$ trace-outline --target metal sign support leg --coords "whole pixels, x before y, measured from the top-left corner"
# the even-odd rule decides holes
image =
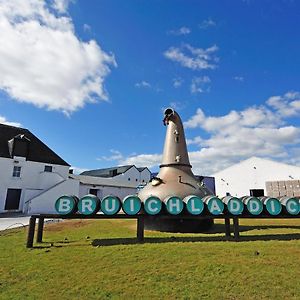
[[[239,236],[240,238],[239,231],[239,221],[238,217],[234,217],[233,220],[234,236],[235,241],[239,241]]]
[[[138,217],[137,220],[137,238],[139,242],[143,242],[144,240],[144,217]]]
[[[44,219],[43,217],[39,217],[38,226],[37,237],[36,242],[42,242],[43,234],[44,223]]]
[[[229,218],[225,218],[225,235],[226,237],[230,237],[231,235],[230,224],[230,220]]]
[[[30,218],[28,231],[27,242],[26,247],[28,248],[32,248],[33,246],[34,235],[35,229],[36,217],[31,216]]]

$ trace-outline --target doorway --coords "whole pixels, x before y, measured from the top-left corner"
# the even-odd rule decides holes
[[[20,189],[7,189],[7,192],[5,206],[5,210],[18,210],[19,208],[21,194],[22,190]]]
[[[251,189],[250,192],[250,196],[257,197],[264,196],[264,189]]]

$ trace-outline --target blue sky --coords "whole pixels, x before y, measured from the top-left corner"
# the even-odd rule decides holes
[[[79,169],[99,168],[122,164],[136,164],[157,170],[164,141],[165,129],[162,125],[162,110],[170,105],[177,110],[184,122],[190,157],[195,173],[209,175],[240,160],[256,155],[300,166],[300,86],[300,20],[299,15],[300,3],[295,1],[157,1],[92,1],[84,0],[26,1],[18,0],[6,1],[0,0],[1,33],[0,42],[0,122],[18,125],[29,129],[73,166]]]

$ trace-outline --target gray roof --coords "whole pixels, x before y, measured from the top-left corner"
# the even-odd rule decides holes
[[[145,169],[147,169],[147,167],[138,167],[137,169],[141,172]]]
[[[91,176],[106,178],[109,178],[117,176],[121,174],[123,174],[133,167],[136,168],[135,165],[127,165],[123,166],[119,166],[108,168],[98,169],[81,172],[80,175]],[[146,169],[149,169],[146,167],[140,167],[136,169],[140,172],[141,172]]]
[[[108,168],[91,170],[80,173],[80,175],[92,176],[99,177],[109,178],[110,177],[114,177],[118,175],[122,174],[129,170],[131,168],[136,166],[132,165],[127,165],[125,166],[120,166]]]
[[[120,187],[124,187],[136,189],[139,184],[140,183],[138,183],[134,181],[125,181],[121,179],[117,180],[112,178],[107,178],[92,176],[79,175],[69,174],[69,178],[75,179],[80,181],[80,183],[86,185],[101,186]]]

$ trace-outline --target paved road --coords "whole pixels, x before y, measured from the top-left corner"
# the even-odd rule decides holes
[[[6,230],[7,229],[20,227],[29,225],[29,222],[30,216],[27,216],[23,214],[0,214],[0,231]],[[60,222],[63,220],[59,219],[45,219],[45,223],[54,222]]]
[[[1,214],[0,216],[0,231],[2,231],[6,229],[20,227],[25,226],[29,224],[29,216],[15,216],[9,217],[6,215],[5,217],[1,217]]]

